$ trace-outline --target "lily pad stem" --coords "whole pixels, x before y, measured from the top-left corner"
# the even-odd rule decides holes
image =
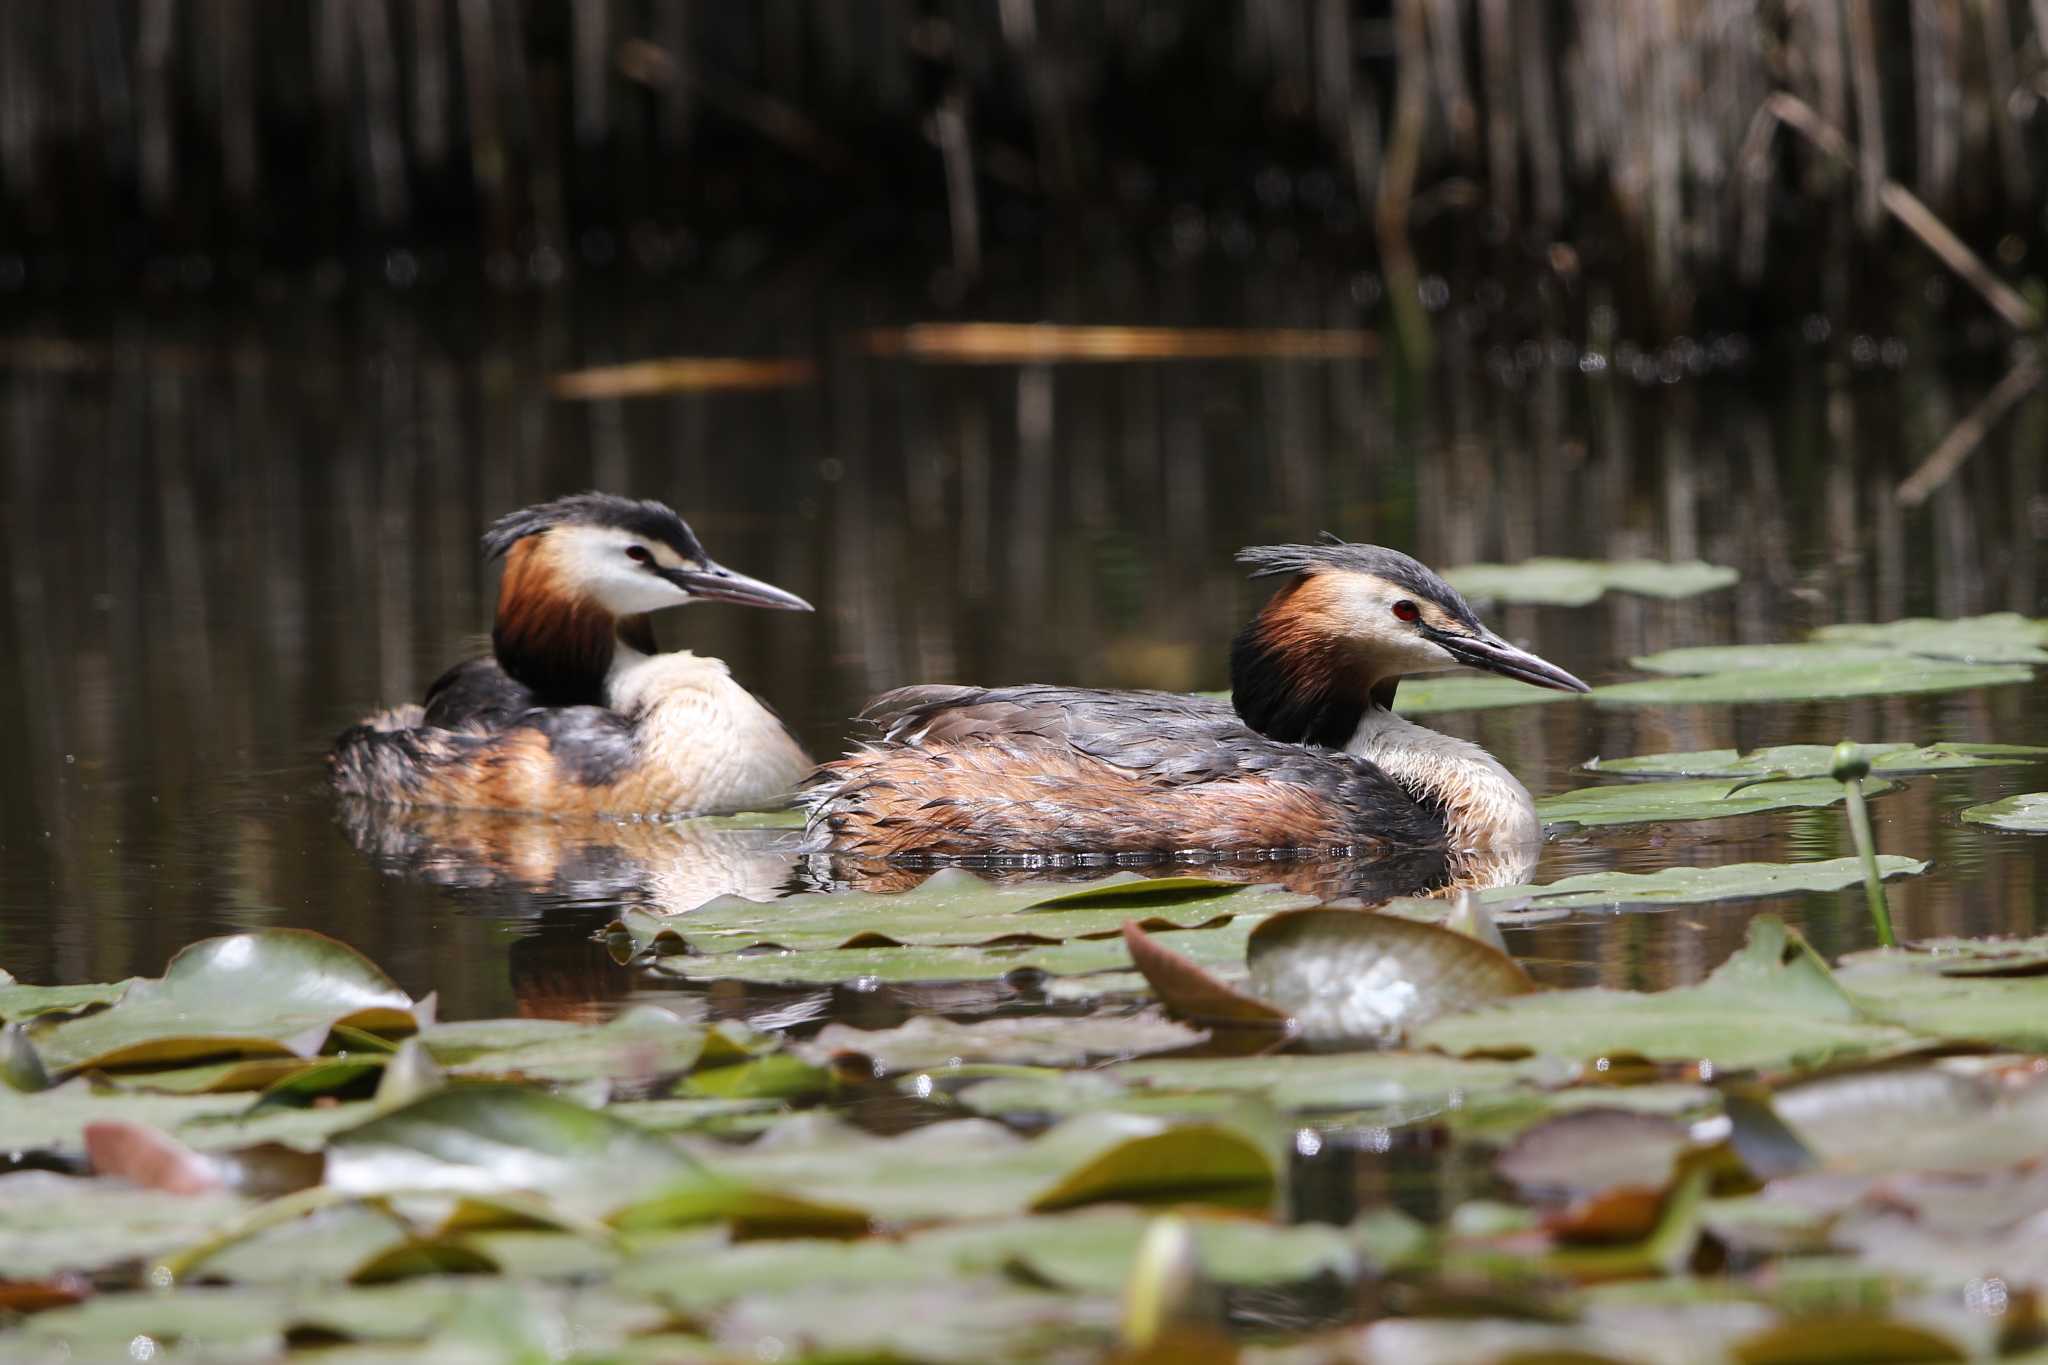
[[[1870,770],[1869,760],[1859,745],[1846,739],[1835,748],[1831,774],[1844,785],[1848,818],[1852,835],[1863,864],[1867,904],[1875,926],[1879,943],[1886,947],[1896,946],[1861,782]]]

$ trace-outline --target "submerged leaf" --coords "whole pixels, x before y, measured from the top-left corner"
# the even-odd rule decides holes
[[[2015,795],[1998,801],[1965,808],[1959,815],[1962,820],[2004,830],[2027,833],[2048,833],[2048,792],[2034,792]]]
[[[1799,744],[1762,748],[1743,753],[1733,748],[1610,759],[1595,758],[1583,765],[1587,770],[1626,776],[1742,778],[1775,775],[1787,778],[1809,778],[1830,776],[1834,746]],[[1862,748],[1875,773],[1917,773],[2012,765],[2048,760],[2048,746],[1964,743],[1917,746],[1903,743],[1863,744]]]
[[[1862,883],[1863,869],[1859,858],[1844,857],[1807,864],[1740,863],[1713,867],[1674,867],[1647,874],[1610,872],[1580,874],[1539,886],[1497,888],[1481,894],[1488,900],[1559,909],[1607,908],[1628,905],[1677,905],[1839,890]],[[1899,855],[1879,855],[1880,875],[1885,879],[1923,874],[1931,864]]]
[[[1650,783],[1633,783],[1577,789],[1537,800],[1538,815],[1547,824],[1570,824],[1589,827],[1638,823],[1691,821],[1732,817],[1784,809],[1825,807],[1843,800],[1843,785],[1831,779],[1804,779],[1748,785],[1717,780],[1693,780]],[[1894,789],[1894,783],[1867,778],[1864,789],[1867,796]]]
[[[1698,561],[1666,562],[1639,559],[1585,560],[1537,557],[1515,564],[1482,563],[1448,568],[1442,575],[1463,594],[1496,602],[1573,606],[1589,604],[1611,590],[1671,599],[1688,597],[1735,584],[1740,578],[1739,570]]]
[[[1287,912],[1269,919],[1253,932],[1248,949],[1248,993],[1292,1017],[1301,1037],[1313,1046],[1329,1048],[1388,1045],[1435,1018],[1533,991],[1536,986],[1506,954],[1473,938],[1438,926],[1368,911],[1325,908]]]
[[[288,1054],[305,1057],[317,1054],[334,1028],[345,1025],[376,1032],[410,1032],[432,1019],[430,1005],[416,1003],[355,949],[324,935],[300,929],[268,929],[200,941],[174,955],[162,978],[134,980],[110,1009],[37,1029],[37,1042],[47,1064],[55,1069],[171,1061],[221,1054]]]

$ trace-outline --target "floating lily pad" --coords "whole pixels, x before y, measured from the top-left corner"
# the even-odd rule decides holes
[[[1668,1117],[1615,1108],[1590,1107],[1545,1120],[1519,1133],[1496,1158],[1495,1171],[1529,1196],[1542,1198],[1579,1197],[1622,1185],[1661,1192],[1672,1177],[1674,1162],[1691,1144],[1687,1126]]]
[[[1717,1070],[1817,1065],[1853,1058],[1899,1055],[1926,1045],[1907,1029],[1867,1018],[1812,950],[1772,915],[1753,919],[1746,945],[1699,985],[1649,994],[1595,988],[1538,993],[1468,1013],[1441,1018],[1421,1028],[1414,1041],[1458,1055],[1538,1053],[1574,1059],[1636,1056],[1655,1061],[1711,1061]]]
[[[1396,1041],[1431,1019],[1534,991],[1534,984],[1506,954],[1475,939],[1435,925],[1365,911],[1327,908],[1291,911],[1264,921],[1250,936],[1246,992],[1290,1016],[1304,1041],[1322,1048],[1383,1046]]]
[[[1870,1017],[1894,1023],[1931,1038],[2048,1053],[2048,973],[2036,972],[2024,975],[1948,974],[1955,959],[1947,955],[1904,949],[1878,949],[1844,957],[1836,975],[1842,987]]]
[[[1827,626],[1814,632],[1815,640],[1832,643],[1871,644],[1926,656],[1977,662],[2048,664],[2048,620],[2028,618],[2015,613],[2001,613],[1970,618],[1948,619],[1913,618],[1881,624],[1850,624]]]
[[[336,1135],[327,1143],[327,1186],[346,1195],[369,1196],[400,1192],[431,1192],[457,1195],[540,1194],[571,1212],[600,1216],[665,1183],[702,1172],[701,1164],[668,1139],[620,1119],[537,1091],[498,1085],[473,1085],[443,1089]]]
[[[51,986],[38,986],[19,983],[10,975],[0,970],[0,1022],[18,1022],[54,1014],[69,1014],[93,1007],[112,1003],[126,990],[130,982]]]
[[[991,1078],[962,1088],[958,1100],[978,1113],[1039,1117],[1121,1109],[1170,1111],[1192,1099],[1218,1101],[1214,1104],[1190,1105],[1181,1112],[1225,1112],[1248,1101],[1263,1102],[1285,1112],[1399,1111],[1404,1118],[1423,1117],[1513,1094],[1538,1099],[1547,1087],[1563,1084],[1575,1076],[1575,1067],[1548,1059],[1509,1061],[1455,1059],[1432,1053],[1379,1052],[1339,1054],[1293,1054],[1239,1058],[1144,1059],[1087,1072],[1044,1071]]]
[[[1792,644],[1700,650],[1675,650],[1631,661],[1639,668],[1678,676],[1596,687],[1590,696],[1595,703],[1645,705],[1718,704],[1836,699],[1950,691],[2029,682],[2032,670],[2018,665],[1961,663],[1851,646]]]
[[[186,1195],[139,1189],[125,1181],[68,1177],[40,1171],[23,1171],[0,1176],[0,1281],[36,1278],[63,1271],[90,1272],[125,1261],[148,1259],[203,1239],[211,1230],[246,1211],[253,1201],[227,1192]]]
[[[913,890],[892,894],[851,891],[806,893],[766,903],[724,896],[683,915],[658,917],[632,911],[619,924],[639,944],[658,951],[716,955],[771,948],[796,952],[883,947],[964,947],[1059,943],[1067,940],[1116,938],[1126,918],[1155,918],[1185,927],[1224,921],[1234,914],[1259,915],[1315,901],[1276,887],[1183,876],[1144,878],[1126,872],[1053,892],[1042,881],[992,882],[959,867],[939,870]]]
[[[939,1227],[898,1238],[842,1242],[810,1240],[733,1243],[694,1238],[653,1246],[626,1265],[617,1281],[623,1289],[656,1295],[683,1313],[700,1313],[745,1295],[805,1293],[820,1287],[919,1284],[1022,1270],[1035,1282],[1087,1293],[1122,1284],[1152,1217],[1135,1209],[1106,1207]],[[1276,1285],[1353,1272],[1358,1255],[1341,1229],[1323,1225],[1277,1226],[1240,1217],[1203,1216],[1195,1209],[1186,1218],[1206,1279],[1233,1285]]]
[[[433,1019],[431,1004],[416,1004],[365,957],[336,940],[304,929],[269,929],[201,941],[174,955],[162,979],[135,979],[109,1009],[35,1029],[35,1042],[52,1070],[165,1062],[224,1054],[309,1056],[318,1053],[335,1027],[344,1025],[372,1032],[410,1032]]]
[[[2036,792],[2016,795],[1994,802],[1967,807],[1961,812],[1960,818],[1966,821],[2004,830],[2027,833],[2048,833],[2048,792]]]
[[[1675,867],[1648,874],[1613,872],[1578,874],[1546,885],[1497,888],[1481,893],[1484,900],[1518,904],[1526,900],[1539,907],[1566,909],[1675,905],[1841,890],[1862,883],[1863,867],[1860,858],[1846,857],[1810,863],[1788,864],[1746,863],[1707,867]],[[1884,879],[1923,874],[1930,863],[1887,853],[1878,857],[1880,873]]]
[[[869,984],[990,980],[1018,973],[1066,975],[1109,973],[1121,978],[1132,963],[1120,937],[1043,944],[1030,942],[968,946],[847,947],[783,951],[767,947],[708,956],[664,956],[649,965],[652,973],[687,980],[731,980],[777,983],[824,984],[850,982]],[[1175,948],[1207,966],[1238,966],[1243,960],[1246,942],[1257,915],[1239,913],[1220,925],[1162,934]],[[1296,898],[1277,894],[1273,901],[1282,906],[1298,903]]]
[[[1670,599],[1689,597],[1732,585],[1741,577],[1736,569],[1695,561],[1667,562],[1637,559],[1601,561],[1538,557],[1515,564],[1480,563],[1446,569],[1443,576],[1462,593],[1496,602],[1573,606],[1589,604],[1611,590]]]
[[[659,1075],[684,1072],[696,1064],[705,1047],[706,1027],[659,1005],[633,1007],[601,1025],[582,1028],[572,1026],[516,1045],[494,1049],[464,1048],[458,1061],[455,1040],[475,1037],[468,1032],[429,1030],[421,1040],[437,1057],[448,1055],[448,1074],[561,1082],[600,1078],[627,1083],[651,1081]]]
[[[877,1137],[820,1115],[792,1117],[746,1149],[703,1151],[723,1172],[762,1190],[860,1208],[879,1221],[924,1222],[1011,1215],[1035,1209],[1062,1209],[1100,1202],[1162,1198],[1261,1207],[1270,1199],[1275,1174],[1272,1155],[1235,1125],[1183,1124],[1134,1115],[1087,1114],[1029,1140],[986,1120],[959,1120],[937,1123],[892,1137]]]
[[[1843,784],[1831,779],[1802,779],[1749,785],[1718,780],[1684,780],[1654,783],[1632,783],[1578,789],[1538,799],[1537,814],[1547,824],[1568,824],[1588,827],[1657,822],[1681,822],[1734,817],[1784,809],[1827,807],[1843,800]],[[1892,790],[1897,784],[1878,779],[1864,780],[1866,796]]]
[[[27,1095],[0,1085],[0,1151],[49,1151],[73,1155],[83,1153],[83,1132],[86,1124],[108,1120],[135,1122],[178,1134],[187,1122],[215,1116],[237,1115],[249,1108],[250,1098],[244,1094],[154,1094],[99,1088],[84,1078],[75,1078],[53,1088]]]
[[[879,1070],[894,1072],[992,1062],[1041,1066],[1076,1065],[1106,1057],[1125,1057],[1185,1047],[1200,1041],[1204,1034],[1152,1012],[1133,1015],[1098,1015],[1081,1018],[1021,1017],[962,1023],[935,1016],[918,1016],[893,1029],[868,1031],[833,1022],[798,1050],[802,1056],[821,1062],[850,1055],[865,1058]]]
[[[1824,777],[1831,774],[1834,745],[1778,745],[1742,753],[1732,748],[1609,759],[1596,758],[1583,765],[1589,770],[1624,776],[1705,778],[1740,778],[1770,776],[1795,779]],[[1900,743],[1862,745],[1874,772],[1906,774],[2013,765],[2048,760],[2048,747],[2020,745],[1963,743],[1918,746]]]
[[[1403,678],[1397,690],[1393,710],[1404,715],[1484,710],[1579,701],[1582,694],[1537,687],[1504,677],[1472,674],[1443,674]]]

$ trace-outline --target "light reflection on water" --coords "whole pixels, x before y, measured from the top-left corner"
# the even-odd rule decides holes
[[[821,293],[401,307],[25,328],[76,343],[62,353],[12,340],[0,354],[1,716],[14,740],[0,772],[0,964],[33,982],[155,973],[179,945],[230,928],[293,923],[336,933],[456,1016],[563,1010],[635,989],[590,935],[626,901],[684,901],[698,885],[650,829],[655,886],[613,847],[582,848],[545,824],[515,830],[507,861],[367,842],[323,790],[320,759],[335,731],[375,706],[413,696],[487,628],[492,581],[474,537],[500,511],[589,485],[671,500],[718,557],[819,603],[815,618],[711,607],[661,622],[664,641],[723,656],[823,754],[835,751],[863,697],[913,680],[1046,681],[1188,688],[1221,686],[1228,638],[1259,597],[1229,559],[1239,545],[1333,532],[1402,546],[1435,564],[1541,555],[1703,557],[1744,571],[1737,589],[1677,604],[1615,595],[1584,609],[1503,608],[1489,622],[1596,683],[1624,674],[1629,655],[1674,645],[1786,639],[1823,622],[2043,607],[2042,399],[2028,402],[1923,511],[1898,511],[1888,492],[1976,394],[1925,367],[1860,379],[1802,360],[1786,378],[1760,359],[1748,378],[1650,387],[1569,364],[1490,368],[1491,347],[1447,333],[1440,368],[1419,382],[1358,359],[957,368],[862,355],[850,341],[865,326],[908,320],[891,290],[850,286]],[[1491,747],[1539,793],[1587,783],[1591,755],[1839,738],[2048,742],[2037,684],[1965,694],[1822,705],[1608,709],[1576,704],[1427,719]],[[2039,768],[1914,778],[1872,806],[1883,848],[1939,861],[1931,876],[1892,885],[1893,912],[1909,934],[2032,930],[2048,843],[1958,828],[1956,806],[2042,785]],[[1733,949],[1754,906],[1713,906],[1546,925],[1514,936],[1547,980],[1645,986],[1695,979]],[[1538,875],[1847,853],[1839,812],[1821,810],[1662,830],[1587,831],[1552,843]],[[799,354],[818,366],[809,388],[578,403],[548,397],[546,376],[563,369],[680,352]],[[1078,293],[1057,303],[1081,320],[1337,327],[1367,325],[1332,282],[1305,272],[1236,293],[1150,303]],[[1870,941],[1851,892],[1785,905],[1829,954]],[[752,847],[735,851],[750,888],[781,865]]]

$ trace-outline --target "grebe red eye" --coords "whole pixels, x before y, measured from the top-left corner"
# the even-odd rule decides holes
[[[1419,609],[1413,601],[1403,599],[1393,603],[1392,610],[1395,617],[1404,622],[1413,622],[1419,619]]]
[[[647,566],[653,564],[653,557],[650,551],[643,546],[637,544],[633,544],[626,547],[626,553],[629,559],[643,566]]]

